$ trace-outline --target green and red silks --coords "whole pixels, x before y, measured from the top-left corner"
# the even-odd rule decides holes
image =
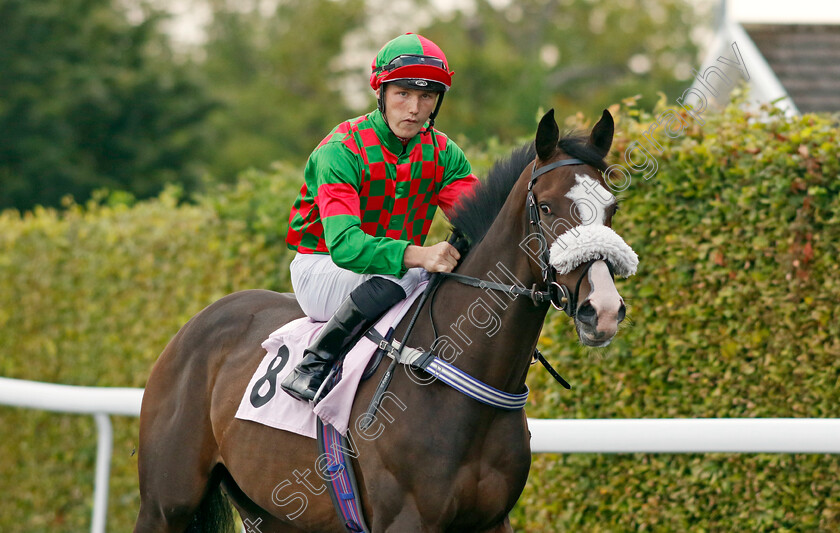
[[[305,169],[303,186],[292,208],[286,241],[289,248],[301,253],[328,253],[338,266],[359,273],[401,276],[406,270],[403,261],[404,249],[410,244],[423,245],[438,206],[448,215],[464,195],[469,195],[478,182],[462,150],[442,133],[436,130],[415,136],[406,146],[391,132],[378,110],[340,124],[319,145],[311,155]]]

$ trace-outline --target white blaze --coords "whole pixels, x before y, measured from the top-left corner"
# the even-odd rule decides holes
[[[616,202],[616,197],[597,181],[588,175],[575,174],[576,183],[565,196],[572,200],[575,206],[582,225],[598,224],[603,225],[606,223],[606,209]]]
[[[550,248],[550,261],[560,275],[569,273],[582,263],[598,259],[609,260],[613,266],[616,275],[626,277],[634,274],[638,265],[638,257],[626,242],[610,228],[606,226],[607,210],[616,203],[616,197],[596,180],[587,175],[575,174],[576,183],[566,195],[574,204],[582,224],[570,229],[558,237]]]

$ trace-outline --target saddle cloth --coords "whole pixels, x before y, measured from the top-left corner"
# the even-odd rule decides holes
[[[312,438],[317,436],[316,417],[333,426],[343,435],[347,434],[352,406],[355,395],[365,369],[379,346],[364,336],[344,357],[341,379],[313,410],[311,403],[296,400],[281,390],[280,383],[303,358],[303,352],[319,334],[325,323],[313,321],[307,317],[290,322],[272,333],[261,345],[266,353],[245,390],[235,418],[252,421]],[[425,289],[427,282],[423,282],[404,300],[392,308],[373,326],[383,336],[405,316],[414,301]]]

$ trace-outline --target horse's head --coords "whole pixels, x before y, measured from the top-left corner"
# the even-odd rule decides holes
[[[540,269],[540,276],[548,283],[555,282],[555,304],[574,318],[580,342],[589,346],[606,346],[612,339],[625,316],[625,305],[614,284],[613,275],[628,277],[636,272],[638,256],[611,227],[618,203],[601,173],[607,169],[604,160],[612,143],[614,124],[612,117],[606,109],[588,138],[568,137],[562,139],[552,110],[542,117],[535,140],[536,156],[533,166],[523,172],[530,179],[527,206],[531,235],[543,235],[538,240],[541,248],[536,268]]]

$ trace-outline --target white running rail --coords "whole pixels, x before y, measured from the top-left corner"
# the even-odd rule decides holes
[[[840,453],[840,418],[730,418],[696,419],[529,419],[529,427],[532,433],[531,446],[533,453],[788,453]]]
[[[833,453],[840,453],[840,418],[733,418],[719,419],[528,419],[531,436],[532,453]],[[98,436],[92,528],[93,533],[105,533],[112,440],[112,430],[109,415],[139,416],[143,389],[85,387],[27,381],[0,377],[0,404],[49,411],[93,415],[96,421]]]
[[[0,405],[5,405],[57,412],[93,415],[97,429],[97,450],[91,533],[104,533],[106,529],[110,467],[113,443],[112,427],[109,415],[139,416],[143,393],[143,389],[131,388],[115,388],[85,387],[27,381],[0,377]]]

